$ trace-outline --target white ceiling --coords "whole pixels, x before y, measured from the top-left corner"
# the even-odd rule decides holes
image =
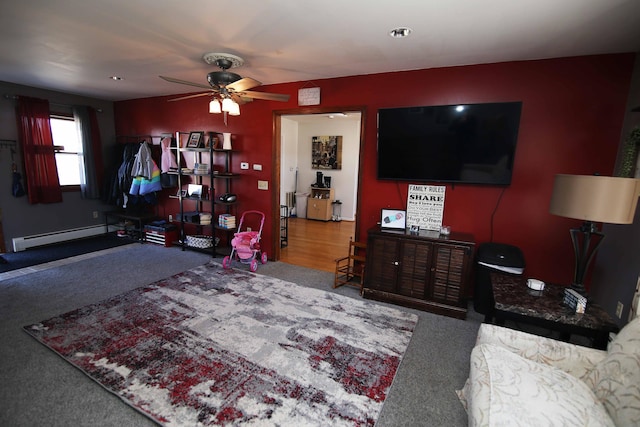
[[[160,80],[159,74],[206,85],[206,74],[216,69],[202,61],[203,54],[209,52],[227,52],[243,57],[245,65],[232,71],[268,84],[437,67],[596,54],[640,51],[640,0],[397,0],[386,2],[367,0],[237,0],[233,1],[209,0],[3,0],[0,9],[0,80],[110,100],[119,100],[191,92],[198,89]],[[401,25],[414,30],[407,39],[394,39],[387,34],[390,30]],[[109,77],[115,75],[124,77],[124,81],[113,81]]]

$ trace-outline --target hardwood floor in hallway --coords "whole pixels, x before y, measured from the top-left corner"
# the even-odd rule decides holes
[[[355,221],[326,222],[293,217],[288,219],[288,245],[282,248],[280,261],[291,264],[331,272],[335,272],[335,259],[348,254],[349,248],[349,239],[355,237]]]

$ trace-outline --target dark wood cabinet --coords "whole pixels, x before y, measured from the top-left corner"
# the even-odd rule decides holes
[[[400,230],[382,230],[378,227],[368,230],[367,263],[363,294],[365,298],[389,302],[462,319],[466,318],[468,290],[475,243],[472,235],[464,233],[453,233],[448,236],[441,236],[438,232],[422,231],[418,234],[413,234]]]

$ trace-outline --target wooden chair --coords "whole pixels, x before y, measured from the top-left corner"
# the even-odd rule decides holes
[[[350,239],[349,246],[349,253],[347,256],[336,259],[335,278],[333,288],[336,288],[345,285],[358,286],[362,295],[365,270],[365,256],[363,252],[366,251],[366,243],[356,242]],[[357,282],[353,280],[357,278]]]

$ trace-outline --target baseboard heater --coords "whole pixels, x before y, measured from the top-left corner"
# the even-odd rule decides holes
[[[15,238],[12,239],[14,252],[19,252],[29,248],[83,238],[97,235],[105,233],[105,225],[97,225],[91,226],[40,234]]]

